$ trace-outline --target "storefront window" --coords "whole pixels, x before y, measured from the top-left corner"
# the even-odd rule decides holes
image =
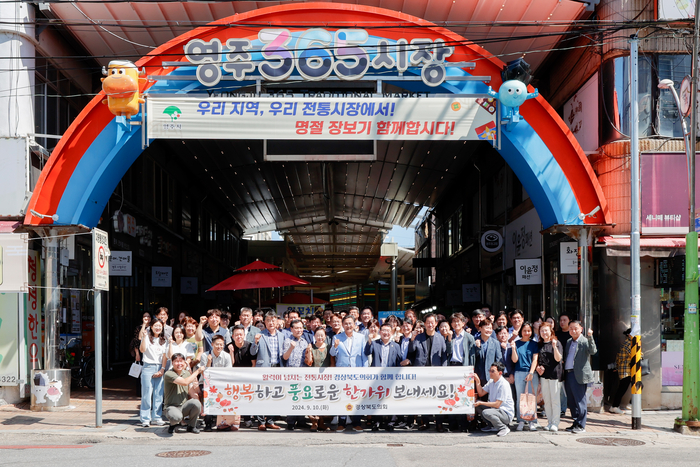
[[[660,90],[657,113],[658,125],[658,133],[664,136],[683,137],[683,131],[675,100],[670,90]],[[691,73],[691,55],[658,55],[658,74],[659,80],[665,79],[669,79],[673,80],[676,91],[680,93],[680,88],[683,78]]]
[[[629,74],[630,56],[616,58],[606,61],[603,65],[603,78],[601,82],[602,91],[601,108],[601,143],[605,144],[613,140],[629,138],[630,130],[630,79]],[[652,92],[651,61],[654,57],[640,56],[638,63],[638,85],[639,137],[645,137],[653,134],[652,123]]]

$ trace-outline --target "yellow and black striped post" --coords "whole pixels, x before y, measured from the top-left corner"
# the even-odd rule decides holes
[[[632,429],[641,429],[641,397],[643,386],[641,368],[642,353],[641,348],[641,335],[634,335],[632,338],[632,343],[630,355],[630,365],[631,391],[633,402],[632,425]],[[640,410],[634,410],[638,407]],[[638,411],[640,414],[634,413]]]

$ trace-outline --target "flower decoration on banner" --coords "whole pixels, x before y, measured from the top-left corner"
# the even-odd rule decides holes
[[[438,405],[441,413],[457,411],[463,411],[458,409],[464,407],[468,408],[473,407],[475,394],[474,389],[474,379],[473,374],[466,374],[464,377],[464,384],[458,385],[457,389],[451,398],[444,399],[442,403]]]

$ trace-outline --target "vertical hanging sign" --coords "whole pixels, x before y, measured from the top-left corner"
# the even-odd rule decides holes
[[[108,258],[110,255],[110,251],[108,245],[108,234],[100,229],[94,228],[92,232],[93,242],[93,287],[97,290],[107,291],[109,287],[109,263]]]

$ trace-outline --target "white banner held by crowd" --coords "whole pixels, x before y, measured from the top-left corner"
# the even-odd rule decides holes
[[[474,414],[474,387],[473,366],[450,366],[445,367],[419,367],[363,368],[344,367],[314,368],[208,368],[204,374],[204,412],[210,415],[256,415],[272,413],[279,415],[403,415],[438,414]]]
[[[495,140],[497,132],[495,106],[483,98],[419,98],[411,99],[377,98],[181,98],[148,97],[147,102],[147,139],[178,139],[349,140]]]

